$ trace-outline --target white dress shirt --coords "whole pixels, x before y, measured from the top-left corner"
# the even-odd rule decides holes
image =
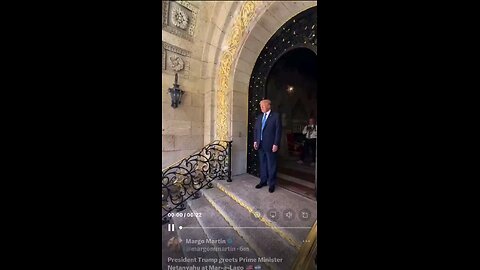
[[[271,110],[268,111],[263,114],[265,115],[266,113],[265,119],[268,119],[269,113],[270,115]],[[263,116],[262,115],[262,117],[263,117]]]
[[[309,139],[316,139],[317,137],[317,125],[309,125],[305,126],[302,133],[305,134],[306,134],[306,138]],[[309,132],[307,131],[307,127],[310,127],[314,130],[312,130]]]

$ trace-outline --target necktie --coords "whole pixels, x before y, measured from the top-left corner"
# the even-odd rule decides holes
[[[263,137],[263,130],[265,125],[266,119],[266,115],[268,114],[264,113],[264,115],[262,119],[261,135],[261,141]]]

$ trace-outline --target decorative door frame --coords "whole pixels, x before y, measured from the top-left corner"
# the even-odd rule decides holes
[[[260,100],[268,97],[266,90],[266,83],[270,72],[275,63],[286,53],[292,50],[300,48],[306,48],[312,50],[317,56],[317,7],[315,6],[300,13],[295,16],[282,25],[266,44],[258,57],[252,72],[250,79],[248,94],[248,133],[247,146],[253,145],[253,132],[255,121],[260,112],[259,104]],[[247,173],[254,175],[258,177],[259,175],[258,156],[256,151],[251,147],[247,147]]]

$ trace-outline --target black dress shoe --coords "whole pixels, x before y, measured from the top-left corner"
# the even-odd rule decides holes
[[[274,186],[270,187],[269,188],[269,192],[272,193],[274,192],[275,188]]]
[[[258,184],[254,187],[258,189],[264,187],[262,186],[266,186],[266,184]]]

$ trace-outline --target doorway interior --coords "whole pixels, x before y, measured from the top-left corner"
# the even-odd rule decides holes
[[[266,95],[272,102],[272,110],[281,114],[283,128],[281,145],[279,149],[277,178],[279,185],[290,190],[308,197],[315,198],[315,175],[316,149],[310,150],[305,140],[305,136],[302,132],[311,117],[317,120],[317,63],[316,54],[308,48],[297,48],[282,55],[273,66],[267,78],[266,89]]]

